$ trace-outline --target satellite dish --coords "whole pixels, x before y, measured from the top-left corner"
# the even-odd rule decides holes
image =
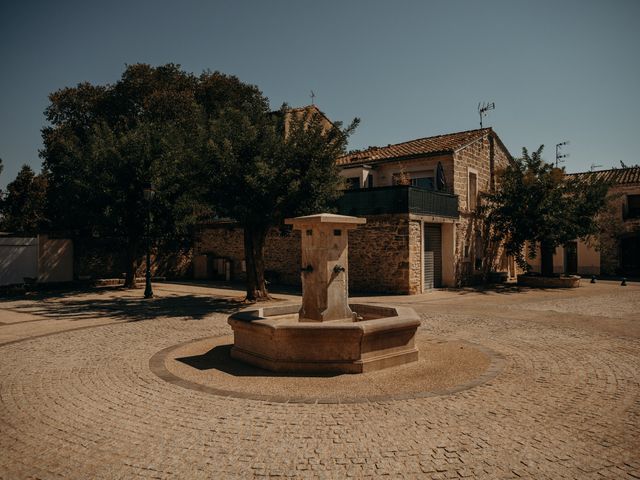
[[[441,162],[438,162],[436,172],[436,190],[441,191],[442,191],[446,190],[447,184],[446,186],[446,181],[443,167]]]

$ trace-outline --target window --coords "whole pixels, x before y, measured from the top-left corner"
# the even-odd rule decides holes
[[[475,255],[474,268],[478,271],[482,269],[483,255],[484,251],[483,250],[483,240],[481,234],[478,232],[476,232],[474,245]]]
[[[373,183],[373,176],[370,172],[367,177],[367,188],[373,188],[374,184]]]
[[[468,197],[467,201],[468,205],[468,210],[475,210],[477,206],[477,173],[475,172],[469,171],[468,176]]]
[[[359,189],[360,187],[360,178],[358,177],[348,177],[346,180],[346,187],[348,190],[352,190]]]
[[[409,185],[420,188],[434,190],[435,180],[433,171],[428,171],[406,172],[402,171],[397,173],[394,173],[392,179],[393,185]]]
[[[425,177],[411,178],[411,185],[414,186],[421,188],[432,190],[434,189],[434,179],[431,175],[430,177]]]
[[[629,219],[634,218],[640,218],[640,195],[627,195],[627,202],[625,215],[624,217]]]

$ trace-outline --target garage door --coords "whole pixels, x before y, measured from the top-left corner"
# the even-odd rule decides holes
[[[442,253],[441,228],[441,224],[425,224],[424,231],[424,247],[425,251],[424,260],[424,266],[425,278],[424,280],[425,290],[432,288],[440,288],[442,285]]]

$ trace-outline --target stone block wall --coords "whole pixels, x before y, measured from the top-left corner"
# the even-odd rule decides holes
[[[413,220],[409,222],[409,277],[408,294],[416,294],[421,293],[423,271],[422,264],[423,260],[422,256],[423,244],[423,238],[422,223],[419,221]]]
[[[468,175],[469,169],[473,169],[477,174],[477,192],[488,191],[490,187],[492,170],[491,163],[491,156],[493,156],[493,172],[494,176],[498,170],[507,166],[509,161],[509,154],[502,146],[500,142],[494,139],[489,134],[458,151],[454,155],[454,193],[459,195],[459,209],[464,212],[468,211]]]
[[[476,256],[478,239],[476,233],[479,227],[478,222],[474,217],[474,213],[469,210],[468,199],[468,186],[469,170],[474,171],[477,176],[477,193],[488,191],[491,187],[493,174],[494,182],[496,173],[507,166],[510,158],[509,152],[504,149],[501,143],[490,134],[488,134],[482,138],[472,143],[454,154],[454,193],[459,196],[460,217],[456,232],[456,273],[457,283],[462,285],[476,283],[479,279],[480,271],[476,269]],[[506,258],[497,261],[506,264]],[[465,246],[469,254],[465,257]]]
[[[350,232],[349,237],[349,289],[354,290],[387,293],[418,293],[412,285],[415,280],[411,261],[410,248],[411,224],[417,223],[419,228],[419,222],[410,222],[408,216],[391,215],[367,216],[367,223]],[[418,269],[418,282],[420,273]]]
[[[410,221],[408,216],[388,215],[367,217],[367,223],[349,232],[349,288],[353,291],[364,291],[386,293],[419,293],[421,286],[421,239],[420,222]],[[287,285],[300,285],[301,247],[300,232],[274,228],[269,232],[265,246],[265,263],[267,272],[275,281]],[[234,224],[220,224],[205,227],[196,238],[194,253],[198,255],[205,254],[218,258],[226,258],[232,261],[232,278],[237,281],[244,278],[242,264],[244,259],[243,238],[243,230]]]
[[[640,195],[640,184],[634,183],[613,185],[609,191],[610,201],[608,206],[601,214],[600,222],[602,223],[605,229],[597,239],[594,246],[600,251],[601,259],[601,273],[609,275],[617,274],[620,270],[620,237],[636,232],[640,231],[640,219],[634,218],[624,220],[623,213],[627,195]]]
[[[265,265],[266,275],[269,280],[289,285],[300,285],[301,250],[300,245],[300,232],[294,231],[287,227],[281,229],[275,228],[270,230],[265,241]],[[207,226],[197,235],[195,243],[195,254],[200,255],[205,254],[215,258],[224,258],[230,260],[232,265],[231,277],[235,280],[241,280],[245,279],[244,264],[244,250],[243,229],[233,223],[222,223],[222,224]]]

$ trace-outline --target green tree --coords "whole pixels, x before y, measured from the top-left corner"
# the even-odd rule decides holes
[[[41,153],[44,169],[49,180],[48,208],[55,227],[81,237],[106,237],[115,239],[114,250],[125,248],[127,253],[126,286],[135,287],[135,274],[143,245],[148,206],[152,213],[155,238],[185,234],[200,212],[194,191],[196,166],[201,153],[202,109],[197,100],[199,80],[172,64],[157,67],[137,63],[127,67],[119,81],[112,85],[96,86],[85,83],[51,93],[46,115],[49,125],[43,129],[44,148]],[[144,201],[143,190],[149,183],[155,187],[156,195],[150,206]]]
[[[315,109],[289,111],[285,104],[279,112],[269,114],[266,103],[258,102],[255,108],[226,108],[211,125],[207,156],[211,190],[209,198],[219,214],[237,220],[244,230],[244,247],[247,277],[247,300],[269,299],[264,277],[264,244],[269,229],[282,223],[286,217],[327,211],[339,196],[343,185],[335,159],[345,152],[348,137],[358,124],[357,118],[348,128],[342,129],[340,124],[331,124]]]
[[[605,205],[607,192],[609,185],[594,175],[569,176],[561,169],[543,161],[542,156],[543,145],[531,155],[524,147],[522,158],[514,160],[509,166],[498,174],[498,189],[484,195],[484,211],[494,239],[503,242],[507,253],[514,256],[520,267],[529,270],[527,258],[535,258],[535,248],[525,252],[526,241],[541,248],[541,274],[550,277],[553,273],[553,253],[557,247],[577,238],[583,239],[598,232],[597,215]]]
[[[47,226],[45,207],[47,187],[47,179],[42,175],[37,175],[30,166],[24,164],[14,180],[8,184],[6,193],[0,201],[1,209],[1,218],[0,229],[11,232],[30,235],[35,234]]]

